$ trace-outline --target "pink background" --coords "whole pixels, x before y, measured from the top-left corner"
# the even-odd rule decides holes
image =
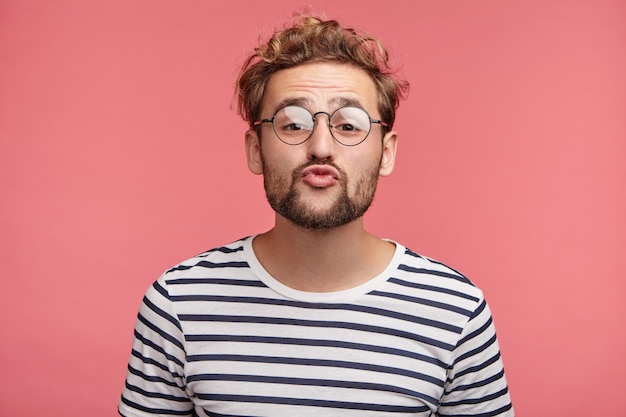
[[[164,269],[201,251],[271,227],[273,217],[265,202],[260,178],[247,172],[243,146],[244,124],[231,108],[232,88],[239,64],[255,42],[259,31],[287,18],[299,3],[292,0],[256,1],[6,1],[0,2],[0,254],[2,269],[0,316],[2,376],[0,394],[0,416],[114,416],[130,350],[134,320],[143,292]],[[403,65],[402,74],[412,82],[411,96],[401,106],[396,127],[400,134],[399,160],[393,176],[383,179],[367,222],[370,229],[463,271],[484,290],[493,310],[517,415],[529,417],[625,416],[626,206],[626,4],[622,1],[363,1],[312,0],[315,9],[380,36]]]

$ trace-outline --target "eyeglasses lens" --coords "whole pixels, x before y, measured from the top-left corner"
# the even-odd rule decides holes
[[[369,115],[363,110],[356,107],[344,107],[335,111],[332,115],[330,122],[332,127],[331,131],[334,137],[340,142],[346,145],[354,145],[359,143],[365,139],[369,133],[371,125]]]
[[[363,110],[357,107],[343,107],[334,111],[330,117],[330,131],[334,138],[341,143],[349,146],[358,144],[364,140],[369,133],[371,125],[369,115]],[[297,106],[288,106],[279,110],[275,115],[273,121],[273,125],[275,132],[282,141],[289,144],[298,144],[302,143],[308,139],[312,133],[315,123],[313,116],[307,109]],[[324,113],[319,113],[315,115],[315,119]]]

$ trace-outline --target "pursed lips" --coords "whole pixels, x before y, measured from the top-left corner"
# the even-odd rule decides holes
[[[316,188],[325,188],[333,185],[340,179],[339,172],[334,167],[327,165],[313,165],[306,168],[302,171],[301,176],[304,182],[309,185]]]

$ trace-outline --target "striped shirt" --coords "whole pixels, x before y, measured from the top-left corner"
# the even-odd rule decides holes
[[[119,405],[122,416],[245,416],[249,417],[314,416],[369,417],[398,416],[514,416],[491,315],[481,291],[461,274],[435,261],[416,254],[397,243],[394,257],[385,271],[365,284],[348,290],[326,293],[311,293],[293,290],[277,281],[265,271],[254,254],[250,237],[196,256],[165,272],[146,293],[139,311],[126,382]]]

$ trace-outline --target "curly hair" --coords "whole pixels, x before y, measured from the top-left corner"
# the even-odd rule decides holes
[[[292,24],[274,32],[267,42],[259,41],[259,45],[247,58],[243,64],[236,83],[236,95],[238,112],[251,127],[260,117],[262,102],[266,86],[271,76],[277,71],[306,63],[329,62],[352,65],[365,71],[373,80],[378,91],[378,106],[382,118],[392,128],[395,118],[395,113],[401,99],[405,98],[408,93],[409,86],[408,82],[396,78],[390,64],[388,52],[380,40],[363,33],[359,33],[354,29],[341,26],[336,20],[327,20],[308,14],[297,14]]]

